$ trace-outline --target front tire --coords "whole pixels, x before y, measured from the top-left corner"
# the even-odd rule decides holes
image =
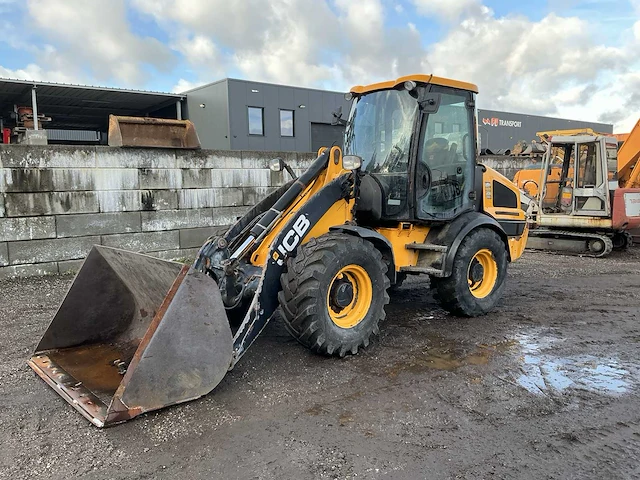
[[[299,248],[296,257],[287,259],[287,269],[281,276],[282,291],[278,292],[286,329],[303,345],[320,354],[343,356],[348,352],[356,354],[359,348],[368,346],[371,335],[379,333],[379,322],[385,318],[384,306],[390,301],[387,292],[390,283],[386,274],[387,266],[380,253],[370,242],[348,234],[330,233],[311,240]]]
[[[456,315],[470,317],[484,315],[491,311],[502,297],[506,280],[508,258],[505,244],[498,234],[492,230],[485,228],[480,228],[469,233],[463,240],[456,254],[454,261],[452,275],[446,278],[432,278],[431,282],[436,291],[436,297],[444,309]]]

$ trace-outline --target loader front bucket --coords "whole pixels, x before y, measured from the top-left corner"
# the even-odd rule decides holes
[[[210,392],[223,378],[232,363],[232,335],[218,288],[214,280],[190,267],[144,255],[96,245],[89,254],[28,364],[61,396],[96,426],[103,427],[128,420],[144,412],[195,399]]]
[[[158,118],[109,115],[108,145],[116,147],[148,147],[190,149],[198,149],[201,145],[194,124],[188,120],[179,120]]]

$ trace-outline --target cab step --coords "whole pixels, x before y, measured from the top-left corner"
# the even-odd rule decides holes
[[[440,277],[444,277],[444,271],[440,269],[431,267],[410,266],[406,267],[401,267],[400,272],[412,274],[427,274],[433,276]]]
[[[406,245],[406,249],[415,250],[422,250],[440,252],[447,252],[448,248],[447,246],[427,243],[411,243]]]

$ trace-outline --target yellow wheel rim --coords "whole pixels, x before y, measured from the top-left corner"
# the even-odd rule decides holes
[[[497,263],[491,251],[487,249],[481,249],[473,257],[468,267],[467,277],[470,290],[473,296],[480,299],[488,296],[493,290],[497,282],[498,276],[498,268]]]
[[[329,287],[327,295],[327,305],[330,318],[336,325],[342,328],[351,328],[359,324],[366,316],[372,303],[373,295],[373,289],[371,280],[368,274],[364,268],[358,265],[351,264],[344,267],[334,276]]]

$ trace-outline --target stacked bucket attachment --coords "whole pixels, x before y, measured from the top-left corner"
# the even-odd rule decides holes
[[[28,363],[53,389],[96,426],[101,427],[125,421],[143,413],[170,405],[195,399],[208,393],[222,380],[232,363],[233,339],[218,287],[212,278],[190,267],[140,254],[96,245],[90,252],[64,300]]]
[[[183,149],[198,149],[201,145],[194,124],[188,120],[180,120],[144,117],[119,116],[109,115],[108,145],[115,147],[172,148]]]

